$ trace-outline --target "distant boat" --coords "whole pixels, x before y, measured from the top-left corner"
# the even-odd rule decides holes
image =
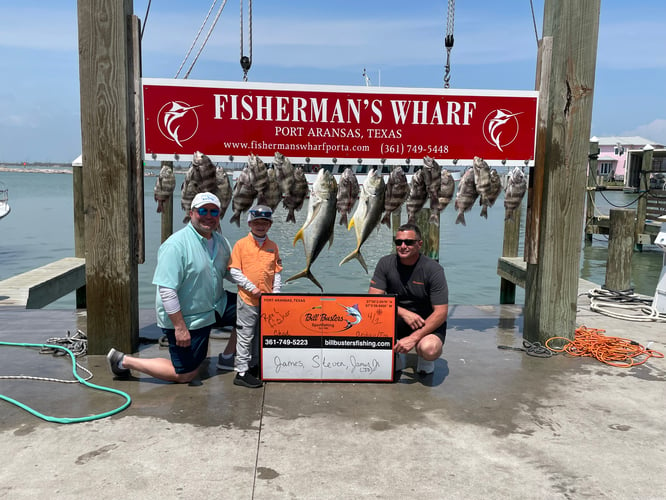
[[[6,216],[10,213],[11,209],[9,205],[8,198],[8,190],[4,184],[0,181],[0,220]]]

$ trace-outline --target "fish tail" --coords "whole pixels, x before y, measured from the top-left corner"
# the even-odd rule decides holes
[[[386,225],[390,230],[391,226],[391,213],[393,212],[385,212],[385,214],[380,222]]]
[[[485,218],[487,219],[488,215],[487,216],[488,207],[487,205],[483,205],[481,211],[480,215]]]
[[[347,213],[345,212],[344,212],[340,214],[339,225],[342,225],[346,227],[348,223]]]
[[[434,225],[439,226],[439,216],[438,218],[439,212],[434,212],[430,214],[429,221],[432,224],[436,224]]]
[[[229,223],[236,223],[237,226],[240,227],[240,216],[241,212],[234,212],[234,213],[230,219]]]
[[[466,226],[466,223],[463,210],[462,212],[461,210],[458,215],[455,222],[456,224],[460,224],[460,223]]]
[[[368,273],[368,269],[364,259],[361,253],[360,254],[360,249],[357,248],[348,255],[340,262],[339,266],[355,258],[358,260],[366,272],[367,273]]]
[[[353,226],[354,228],[354,217],[352,217],[349,222],[347,229],[348,231],[352,229]]]
[[[302,278],[306,277],[312,281],[323,293],[323,288],[311,272],[309,268],[307,268],[302,271],[292,276],[285,281],[285,283],[291,281]]]
[[[294,210],[290,208],[287,215],[286,222],[291,222],[295,223],[296,222]]]
[[[303,240],[303,229],[301,228],[296,234],[293,241],[293,245],[295,246],[298,240]]]

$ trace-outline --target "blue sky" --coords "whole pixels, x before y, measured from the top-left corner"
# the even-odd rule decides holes
[[[391,0],[281,1],[257,0],[253,2],[253,61],[248,80],[260,82],[350,85],[364,85],[362,73],[366,67],[372,85],[437,88],[443,87],[447,2],[425,0],[401,2]],[[71,162],[81,151],[76,1],[1,0],[0,5],[0,118],[0,162]],[[613,0],[602,0],[592,125],[592,136],[637,135],[666,144],[666,45],[663,38],[663,21],[666,17],[666,3],[661,0],[643,0],[634,4]],[[460,0],[456,3],[454,32],[455,42],[451,57],[451,88],[463,89],[533,90],[536,60],[536,41],[529,0]],[[211,1],[153,0],[146,22],[143,43],[143,76],[155,78],[174,78],[211,5]],[[239,1],[228,1],[207,44],[188,78],[196,79],[241,81]],[[542,33],[544,0],[533,0],[538,34]],[[134,0],[134,13],[144,21],[148,0]],[[190,67],[190,58],[180,76]],[[249,29],[245,24],[246,47]]]

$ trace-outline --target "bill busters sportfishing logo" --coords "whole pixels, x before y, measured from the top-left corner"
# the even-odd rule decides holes
[[[343,332],[360,323],[363,319],[359,309],[358,304],[351,306],[347,306],[340,304],[336,304],[342,307],[343,311],[336,310],[331,312],[325,311],[322,306],[317,306],[313,307],[304,313],[301,319],[301,324],[309,330],[319,333],[325,332],[330,333]]]
[[[182,143],[190,139],[196,134],[199,124],[198,116],[195,109],[203,105],[191,106],[183,101],[171,101],[163,106],[158,113],[157,119],[160,132],[167,138],[175,142],[178,146],[183,147]]]
[[[505,109],[497,109],[487,115],[484,121],[483,128],[485,140],[499,149],[499,151],[503,151],[503,148],[514,142],[518,135],[519,129],[519,123],[516,117],[522,113],[512,113]]]

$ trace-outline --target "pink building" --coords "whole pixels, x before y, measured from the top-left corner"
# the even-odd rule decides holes
[[[639,136],[610,136],[598,138],[599,144],[599,154],[597,168],[597,175],[607,180],[623,181],[626,188],[637,188],[640,177],[641,160],[643,148],[648,144],[654,148],[652,169],[653,175],[659,178],[666,172],[666,152],[664,145]]]

